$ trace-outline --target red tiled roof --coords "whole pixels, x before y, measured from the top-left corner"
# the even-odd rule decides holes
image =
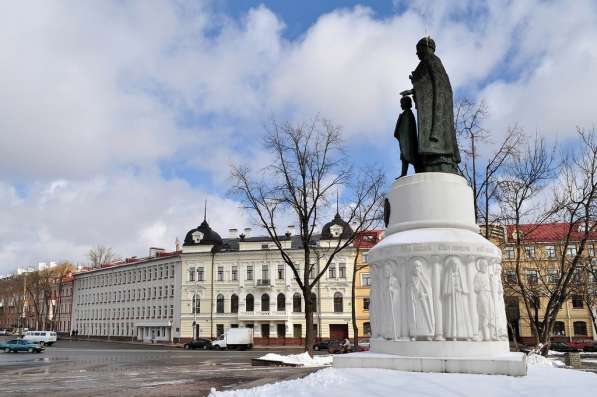
[[[364,231],[359,233],[355,239],[353,245],[359,248],[371,248],[377,244],[381,239],[384,230],[372,230],[370,231]]]
[[[548,224],[522,224],[518,226],[523,235],[523,241],[544,242],[559,242],[564,240],[568,233],[570,225],[567,223],[552,223]],[[583,233],[579,227],[575,227],[570,233],[571,241],[580,241],[583,237]],[[515,225],[507,225],[507,232],[506,241],[512,242],[516,239],[514,235],[515,229]],[[593,231],[590,235],[590,240],[597,240],[597,231]]]

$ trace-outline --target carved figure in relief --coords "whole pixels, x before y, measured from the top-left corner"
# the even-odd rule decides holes
[[[413,341],[418,337],[425,337],[430,341],[434,333],[435,329],[433,305],[432,300],[432,290],[431,283],[424,271],[424,262],[420,259],[416,259],[412,261],[413,267],[410,273],[408,295],[409,329],[409,335]]]
[[[388,339],[393,339],[394,335],[393,324],[391,315],[392,311],[391,304],[391,300],[388,275],[389,271],[389,267],[386,263],[386,265],[379,266],[377,273],[377,283],[378,287],[376,319],[380,329],[381,337]]]
[[[386,265],[386,277],[389,281],[389,288],[392,319],[393,331],[393,339],[396,340],[400,338],[401,320],[400,322],[402,309],[401,306],[401,301],[400,297],[402,292],[402,290],[399,279],[393,274],[389,265]]]
[[[381,338],[381,325],[378,321],[377,312],[378,308],[379,292],[380,286],[378,283],[378,279],[377,275],[379,270],[377,265],[371,263],[371,282],[372,284],[370,290],[370,306],[369,311],[371,327],[372,335],[373,338]]]
[[[501,264],[498,262],[493,264],[493,270],[490,275],[490,285],[495,316],[494,325],[495,339],[500,340],[508,340],[507,327],[507,322],[504,299],[504,295],[501,277],[501,270],[502,272]]]
[[[445,264],[446,269],[442,283],[442,294],[444,310],[444,335],[452,340],[463,339],[471,340],[472,336],[471,321],[468,303],[469,288],[466,281],[467,279],[465,269],[460,259],[454,256],[447,257]]]
[[[477,263],[477,272],[474,278],[473,284],[477,299],[477,307],[479,331],[484,341],[492,340],[492,334],[495,334],[495,309],[493,303],[494,299],[492,295],[488,270],[488,263],[486,259],[479,259]]]

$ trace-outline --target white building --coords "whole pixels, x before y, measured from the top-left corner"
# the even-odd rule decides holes
[[[304,300],[290,268],[283,262],[279,252],[268,237],[250,237],[247,233],[223,240],[204,220],[201,225],[188,232],[181,251],[170,253],[158,252],[148,258],[131,260],[111,266],[77,273],[74,280],[73,327],[82,335],[149,340],[177,341],[200,337],[215,337],[232,327],[253,327],[257,343],[300,343],[305,334]],[[342,338],[352,334],[351,319],[351,282],[355,248],[347,248],[337,255],[333,263],[314,290],[316,336],[323,338]],[[326,259],[326,248],[350,231],[350,227],[337,215],[333,221],[325,225],[314,249],[314,259],[319,253],[321,266]],[[299,238],[288,233],[281,239],[287,254],[300,263],[303,253]]]

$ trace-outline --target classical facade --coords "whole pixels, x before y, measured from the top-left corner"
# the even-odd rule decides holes
[[[157,251],[148,258],[139,259],[133,258],[101,268],[82,271],[74,275],[73,287],[72,330],[76,330],[80,336],[86,335],[110,338],[169,341],[180,335],[179,326],[180,277],[181,261],[180,252],[168,253]]]
[[[543,316],[549,294],[550,287],[556,283],[559,277],[558,267],[563,256],[571,259],[577,254],[581,233],[570,233],[571,241],[565,246],[564,240],[568,234],[568,224],[553,223],[540,225],[528,224],[520,225],[522,244],[521,250],[522,280],[530,293],[535,294],[531,307],[533,315]],[[558,314],[552,339],[558,341],[597,339],[589,309],[597,315],[597,307],[590,308],[588,302],[596,300],[597,280],[589,273],[582,284],[590,288],[577,288],[582,272],[579,272],[572,281],[569,295]],[[516,238],[514,226],[510,226],[503,229],[501,234],[492,233],[502,249],[503,263],[503,279],[510,337],[516,337],[520,342],[532,344],[535,340],[528,313],[520,296],[516,293],[517,277],[515,268],[516,254]],[[585,261],[594,261],[597,240],[597,233],[587,242],[583,256]],[[593,299],[586,299],[585,293],[593,293]]]
[[[74,275],[73,287],[74,291],[71,328],[81,335],[142,340],[183,341],[198,337],[214,338],[232,327],[253,327],[257,344],[299,344],[305,336],[305,301],[290,269],[282,259],[279,251],[269,237],[251,237],[249,228],[239,235],[233,228],[230,238],[223,238],[204,220],[199,226],[189,231],[180,250],[171,253],[157,252],[147,258],[134,258],[97,269],[88,269]],[[358,249],[350,245],[339,253],[314,289],[314,325],[317,338],[342,338],[352,335],[351,318],[351,296],[353,264],[357,250],[362,257],[374,242],[368,240]],[[350,226],[338,216],[322,228],[322,233],[314,238],[313,257],[319,267],[325,265],[327,251],[350,232]],[[285,253],[300,264],[303,253],[300,238],[289,232],[280,237]],[[364,295],[356,303],[360,306],[366,304]],[[366,310],[360,320],[364,328],[366,322]],[[360,278],[367,280],[366,274]],[[368,290],[364,284],[362,291]]]

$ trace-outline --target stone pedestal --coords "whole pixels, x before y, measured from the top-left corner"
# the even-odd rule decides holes
[[[526,375],[526,356],[521,353],[510,353],[501,279],[501,254],[499,249],[480,235],[475,222],[472,191],[462,176],[445,173],[421,173],[399,179],[393,184],[388,197],[389,222],[384,239],[367,254],[372,279],[370,312],[372,331],[371,352],[366,354],[358,353],[335,357],[334,365],[338,367],[371,367],[434,372],[458,372],[515,375]]]

